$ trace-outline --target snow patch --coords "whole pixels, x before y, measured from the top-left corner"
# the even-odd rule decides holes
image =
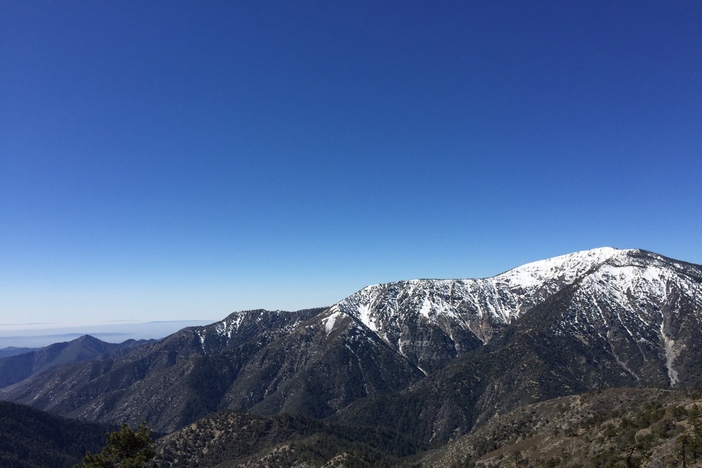
[[[327,336],[331,333],[335,324],[336,320],[340,314],[341,312],[338,311],[336,312],[322,320],[323,324],[324,323]]]
[[[361,322],[372,331],[377,332],[378,329],[375,322],[371,316],[371,309],[369,305],[365,304],[360,304],[358,308],[358,317]]]
[[[432,305],[431,301],[427,298],[425,298],[420,309],[420,314],[425,317],[429,318],[431,310],[432,310]]]
[[[664,324],[665,323],[661,322],[660,329],[660,333],[663,340],[664,345],[665,349],[666,365],[671,386],[675,386],[678,382],[678,373],[672,366],[673,362],[679,353],[679,351],[674,350],[675,341],[667,337],[664,331]]]
[[[627,251],[623,251],[608,247],[578,252],[529,263],[508,271],[494,278],[503,279],[512,284],[527,289],[537,287],[543,284],[544,280],[548,278],[556,278],[562,275],[562,279],[567,283],[572,283],[575,279],[598,265],[602,264],[618,255],[626,255]]]
[[[203,353],[206,353],[205,342],[205,338],[206,336],[204,330],[197,330],[196,334],[198,335]]]

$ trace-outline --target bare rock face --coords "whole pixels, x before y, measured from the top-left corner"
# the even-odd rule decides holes
[[[531,263],[490,278],[459,280],[416,280],[369,286],[330,307],[290,312],[256,310],[235,313],[209,326],[187,328],[160,341],[121,354],[48,370],[0,390],[0,399],[24,403],[64,415],[114,423],[146,421],[155,431],[170,432],[215,411],[236,410],[266,415],[296,413],[315,418],[336,417],[363,424],[396,428],[408,425],[426,441],[445,440],[502,411],[527,402],[611,386],[662,386],[685,387],[702,384],[702,268],[645,251],[602,248]]]

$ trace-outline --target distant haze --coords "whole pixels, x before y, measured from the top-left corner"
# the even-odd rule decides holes
[[[110,323],[88,326],[53,327],[49,324],[38,324],[16,325],[12,326],[0,324],[0,349],[8,347],[43,347],[55,343],[70,341],[87,334],[111,343],[120,343],[130,339],[160,339],[186,327],[206,325],[215,321],[213,320],[183,320],[181,321],[162,321],[139,323],[134,322],[126,323]]]

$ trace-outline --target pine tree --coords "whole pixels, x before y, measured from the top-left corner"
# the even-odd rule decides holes
[[[118,431],[107,434],[107,444],[100,453],[94,455],[88,452],[81,463],[80,468],[145,468],[155,455],[154,443],[151,439],[151,431],[143,421],[137,430],[133,431],[127,424],[123,424]]]
[[[695,403],[690,410],[688,416],[688,422],[692,427],[692,434],[689,441],[689,446],[688,450],[692,458],[693,463],[696,463],[702,454],[702,418],[700,418],[700,409]]]

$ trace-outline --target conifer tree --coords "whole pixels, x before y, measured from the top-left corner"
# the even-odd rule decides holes
[[[119,430],[107,435],[107,444],[100,453],[94,455],[88,452],[85,456],[79,468],[145,468],[155,455],[154,443],[151,439],[151,431],[143,421],[137,430],[133,431],[127,424],[123,424]]]

